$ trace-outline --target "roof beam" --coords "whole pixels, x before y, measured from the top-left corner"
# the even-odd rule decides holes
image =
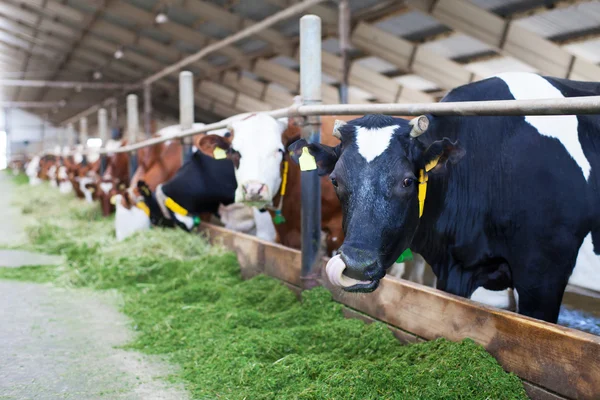
[[[554,76],[580,80],[597,81],[600,77],[600,67],[572,54],[548,40],[539,36],[516,24],[511,20],[506,20],[466,0],[405,0],[408,5],[431,16],[452,29],[462,32],[478,39],[497,49],[503,54],[512,56],[532,66],[543,73]]]
[[[134,84],[110,83],[106,82],[90,82],[60,81],[36,80],[10,79],[0,79],[0,86],[11,87],[44,87],[63,88],[106,90],[125,89],[133,89],[138,86]]]
[[[155,14],[123,2],[119,2],[112,5],[108,11],[125,17],[131,19],[140,26],[154,26],[155,28],[168,34],[175,40],[180,40],[191,44],[197,47],[204,47],[216,41],[216,40],[209,37],[196,30],[183,25],[172,22],[165,24],[155,26]],[[233,46],[229,46],[216,52],[229,58],[236,59],[244,56],[243,52]],[[152,41],[154,45],[157,42]]]
[[[214,4],[201,0],[190,0],[185,3],[185,8],[190,11],[202,16],[203,20],[215,23],[227,29],[231,32],[235,32],[255,24],[256,21],[242,17]],[[292,49],[289,47],[287,38],[273,28],[267,28],[257,33],[256,36],[270,44],[276,50],[284,54],[291,54]]]
[[[366,23],[360,22],[353,31],[351,37],[352,44],[357,48],[391,63],[406,73],[414,73],[438,85],[442,88],[450,89],[482,78],[469,71],[462,65],[405,39],[396,36]]]

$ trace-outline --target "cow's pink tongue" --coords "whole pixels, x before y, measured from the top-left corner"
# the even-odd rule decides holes
[[[368,284],[372,282],[368,281],[360,281],[349,277],[343,274],[343,272],[346,268],[345,262],[341,259],[340,255],[336,255],[330,259],[326,266],[326,273],[329,280],[333,285],[341,287],[348,287],[353,286],[359,284]]]

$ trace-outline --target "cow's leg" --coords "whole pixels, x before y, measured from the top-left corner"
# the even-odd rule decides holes
[[[570,275],[573,269],[576,257],[576,252],[570,256],[566,256],[568,249],[563,252],[559,250],[551,256],[531,257],[527,263],[521,266],[513,266],[513,271],[515,298],[518,299],[517,308],[519,313],[528,316],[549,322],[556,323],[557,321],[564,292]]]
[[[422,256],[417,253],[413,253],[414,258],[412,262],[412,267],[409,275],[408,280],[421,284],[424,282],[424,278],[425,266],[426,262]]]
[[[517,285],[515,288],[515,296],[518,302],[517,307],[519,313],[531,317],[553,323],[557,322],[563,295],[567,281],[560,282],[558,281],[539,286]]]

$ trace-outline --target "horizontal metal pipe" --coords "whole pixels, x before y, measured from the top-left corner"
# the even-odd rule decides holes
[[[198,52],[187,57],[172,65],[167,67],[145,79],[141,84],[150,84],[170,74],[174,73],[187,66],[201,59],[211,53],[228,46],[238,41],[256,34],[274,25],[306,10],[309,8],[325,1],[326,0],[306,0],[302,2],[289,7],[253,25],[212,44],[208,45]]]
[[[600,96],[587,96],[556,99],[508,100],[453,102],[402,104],[346,104],[311,106],[299,106],[297,115],[338,115],[379,114],[413,116],[425,114],[433,114],[439,116],[498,116],[533,115],[567,115],[590,114],[600,114]]]
[[[0,79],[0,86],[11,87],[41,87],[73,89],[79,88],[84,89],[106,90],[125,89],[133,89],[139,86],[138,85],[132,84],[97,82],[84,82],[62,81],[32,80],[10,79]]]
[[[351,104],[294,106],[261,113],[277,118],[299,116],[324,115],[351,115],[380,114],[404,116],[416,116],[424,114],[431,114],[439,116],[504,116],[547,115],[571,115],[600,114],[600,96],[588,96],[557,99],[514,100],[483,101],[406,104]],[[236,117],[242,118],[254,113],[242,113],[219,122],[208,124],[200,128],[185,130],[170,136],[154,138],[143,141],[114,150],[112,152],[127,152],[175,139],[182,138],[213,130],[226,128],[232,119]],[[101,154],[107,151],[99,150]]]

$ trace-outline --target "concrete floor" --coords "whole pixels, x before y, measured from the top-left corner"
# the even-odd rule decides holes
[[[0,280],[0,399],[188,399],[188,395],[182,386],[167,384],[162,378],[173,372],[173,367],[161,359],[115,348],[129,343],[134,334],[130,327],[130,322],[119,310],[119,296],[115,293],[100,293],[84,290],[64,289],[47,285]],[[26,240],[23,228],[25,221],[18,210],[11,206],[12,185],[9,176],[0,172],[0,246],[13,245]],[[5,250],[0,252],[0,267],[18,267],[22,265],[36,265],[61,262],[61,258],[41,254]]]

